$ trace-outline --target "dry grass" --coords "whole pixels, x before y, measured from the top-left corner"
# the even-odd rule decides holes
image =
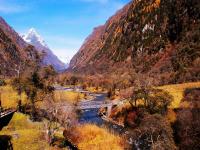
[[[74,136],[75,135],[70,135],[72,136],[68,138],[71,139],[77,145],[80,150],[90,150],[88,149],[95,150],[120,150],[124,149],[123,144],[124,146],[122,138],[109,132],[106,128],[101,128],[95,125],[90,124],[86,124],[76,128],[73,132],[74,132],[78,133]]]
[[[190,83],[178,84],[168,85],[157,87],[155,88],[160,89],[161,89],[167,92],[169,92],[169,94],[173,96],[173,100],[170,106],[169,107],[166,118],[171,122],[174,122],[176,119],[176,114],[173,109],[176,108],[182,107],[183,108],[188,108],[190,105],[190,103],[186,101],[182,102],[181,101],[183,98],[184,91],[189,88],[199,88],[200,86],[200,82],[192,82],[194,83]],[[121,106],[119,106],[113,109],[110,117],[113,118],[114,116],[118,116],[116,120],[120,123],[123,123],[123,117],[118,114],[122,114],[123,110],[126,110],[130,108],[131,107],[129,103],[126,103]],[[140,99],[137,100],[137,105],[144,105],[144,101]]]
[[[16,91],[8,84],[5,86],[0,87],[1,96],[1,100],[3,108],[16,108],[19,100],[20,98]],[[58,102],[63,101],[67,101],[73,103],[75,103],[81,99],[83,99],[85,95],[77,92],[71,91],[55,91],[54,97],[57,103]],[[28,103],[28,101],[26,95],[23,93],[21,97],[22,99],[22,105]]]
[[[104,90],[100,87],[96,88],[97,87],[87,87],[86,90],[92,93],[104,92],[102,91]]]
[[[72,91],[55,91],[54,93],[54,97],[56,102],[64,102],[66,101],[72,103],[76,103],[80,100],[84,98],[84,94],[78,92]]]
[[[20,98],[15,90],[8,84],[8,85],[0,87],[1,97],[2,102],[2,106],[5,108],[16,108],[16,107],[18,103],[19,98]],[[22,94],[22,104],[28,103],[27,102],[26,95],[24,94]]]
[[[171,85],[167,85],[159,87],[158,88],[158,89],[162,89],[163,90],[169,92],[170,95],[172,95],[174,100],[173,101],[170,106],[170,108],[179,108],[180,106],[181,101],[183,98],[183,94],[185,90],[185,89],[190,88],[199,88],[200,86],[200,82],[194,82],[192,83],[176,84]]]
[[[3,129],[0,133],[0,135],[9,135],[13,138],[11,139],[12,145],[14,150],[29,150],[50,149],[47,142],[44,139],[43,132],[43,127],[44,127],[43,123],[34,123],[29,120],[28,116],[19,113],[15,113],[12,119],[7,127],[3,128]]]

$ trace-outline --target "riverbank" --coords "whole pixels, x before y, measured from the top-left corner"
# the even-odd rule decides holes
[[[100,127],[96,125],[92,124],[84,124],[74,127],[73,129],[67,130],[64,132],[64,136],[71,141],[77,145],[79,149],[84,150],[92,149],[93,150],[123,150],[125,147],[123,138],[119,135],[112,132],[112,131],[105,127]],[[73,132],[70,131],[74,130],[73,131]]]

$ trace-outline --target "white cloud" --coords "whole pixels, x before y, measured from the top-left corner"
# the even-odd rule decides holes
[[[60,44],[75,45],[82,43],[82,40],[77,38],[70,37],[56,36],[46,36],[45,39],[51,41],[59,42]]]
[[[14,3],[10,1],[9,3],[9,1],[1,0],[0,1],[0,12],[3,13],[17,13],[27,11],[29,8],[28,7],[24,5],[14,4]]]
[[[105,4],[110,1],[108,0],[82,0],[80,1],[87,2],[94,2],[98,3]]]
[[[47,44],[54,53],[59,58],[64,62],[68,64],[71,59],[76,53],[79,49],[83,42],[83,40],[81,39],[70,37],[54,36],[44,36],[44,38]]]
[[[67,47],[69,46],[63,47],[58,47],[54,46],[56,47],[50,49],[53,51],[53,52],[59,59],[65,63],[69,63],[73,56],[76,54],[77,50],[73,50],[75,49],[72,47]]]

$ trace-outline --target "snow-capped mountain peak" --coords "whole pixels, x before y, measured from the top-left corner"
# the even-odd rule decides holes
[[[33,28],[29,29],[29,30],[27,34],[22,36],[23,38],[27,43],[36,45],[40,44],[45,47],[48,48],[48,47],[44,40],[34,28]]]
[[[44,52],[43,64],[46,65],[51,65],[58,71],[59,71],[63,70],[67,68],[67,64],[65,64],[60,60],[59,59],[52,51],[47,45],[43,39],[37,31],[33,28],[32,28],[30,29],[29,29],[28,33],[22,36],[22,37],[24,40],[25,41],[29,44],[33,45],[36,49],[37,50],[40,52]]]

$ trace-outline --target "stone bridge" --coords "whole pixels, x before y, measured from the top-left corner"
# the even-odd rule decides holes
[[[92,100],[84,100],[78,103],[76,107],[75,108],[79,110],[83,110],[94,109],[106,108],[107,112],[106,115],[109,116],[111,112],[111,109],[115,106],[122,104],[124,101],[125,100],[120,100],[108,101],[110,102],[106,101],[105,101],[107,94],[104,94],[100,93],[102,94],[90,93],[89,91],[83,90],[82,91],[81,87],[69,88],[65,87],[67,88],[61,86],[57,86],[53,87],[57,90],[66,91],[73,91],[71,90],[76,91],[82,93],[86,93],[94,97],[94,99]],[[72,107],[72,106],[64,104],[59,104],[55,107],[60,108],[68,109]]]
[[[77,109],[81,110],[94,109],[106,108],[107,112],[106,115],[109,116],[113,107],[118,105],[124,102],[121,100],[116,100],[114,101],[107,102],[97,101],[92,101],[84,102],[84,101],[79,103],[77,106]]]

